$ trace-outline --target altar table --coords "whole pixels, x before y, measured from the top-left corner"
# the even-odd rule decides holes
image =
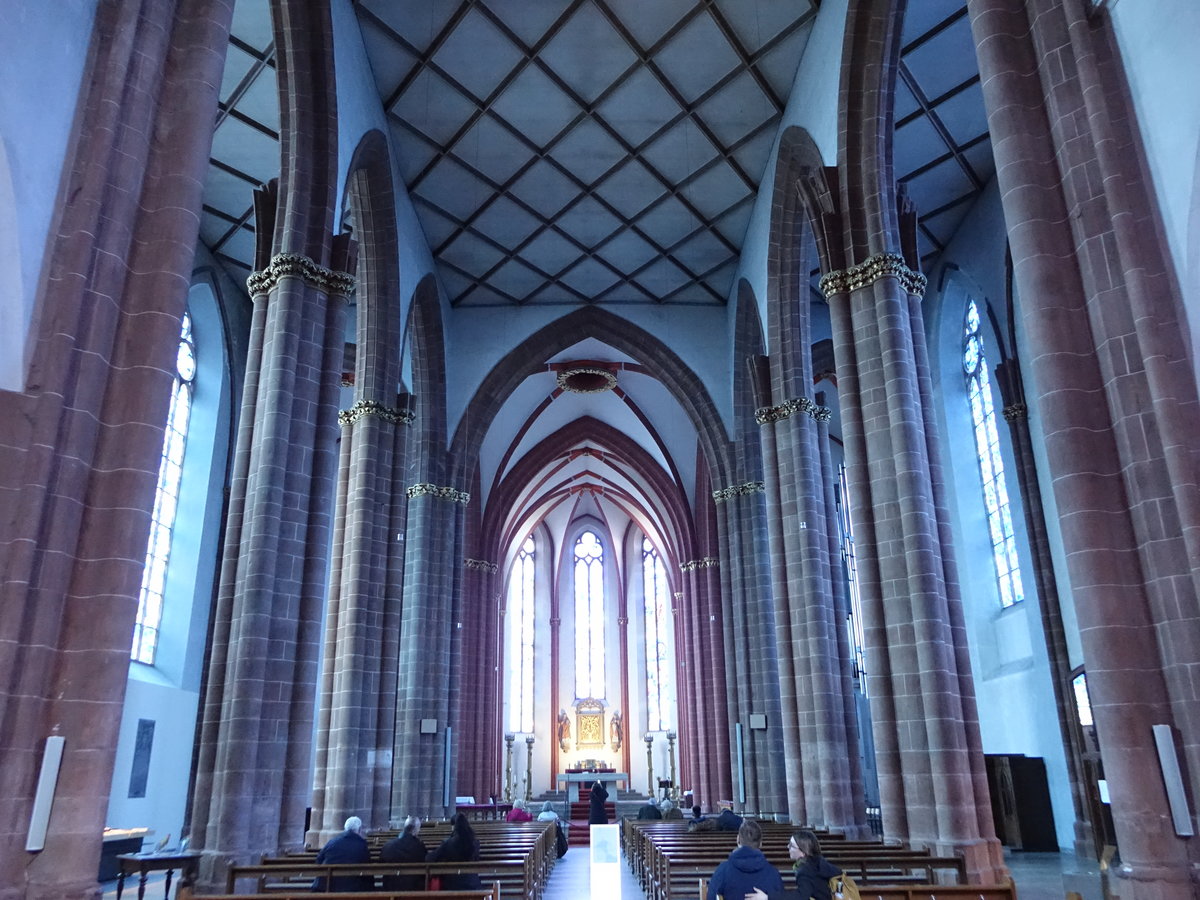
[[[556,785],[566,782],[569,802],[577,802],[580,798],[579,786],[584,783],[589,784],[599,780],[603,783],[622,782],[624,787],[628,788],[630,779],[629,774],[624,772],[565,772],[557,774]]]

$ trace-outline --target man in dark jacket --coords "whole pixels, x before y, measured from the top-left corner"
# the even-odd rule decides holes
[[[755,820],[745,820],[739,829],[736,847],[727,860],[716,869],[708,884],[708,897],[712,900],[719,896],[727,900],[744,900],[745,896],[757,889],[771,895],[783,892],[783,883],[780,874],[768,861],[760,849],[762,834],[761,828]]]
[[[637,820],[661,820],[663,817],[662,813],[658,806],[651,800],[638,809]]]
[[[716,818],[716,829],[723,831],[739,831],[743,823],[744,819],[727,808],[724,808]]]
[[[319,853],[316,859],[316,864],[365,864],[371,862],[367,843],[362,834],[363,826],[362,820],[356,816],[351,816],[344,823],[344,832],[327,843]],[[370,876],[339,876],[331,878],[330,891],[356,892],[361,891],[370,891],[374,889],[374,879]],[[324,878],[318,877],[313,884],[313,892],[319,892],[325,889]]]
[[[418,817],[410,816],[405,820],[401,835],[384,844],[379,853],[380,862],[399,863],[424,863],[428,853],[426,845],[418,837],[422,821]],[[384,875],[383,884],[384,890],[403,891],[421,891],[426,889],[424,874]]]

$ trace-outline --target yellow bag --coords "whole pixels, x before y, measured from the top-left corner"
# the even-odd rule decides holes
[[[861,900],[861,895],[856,883],[849,875],[841,874],[831,878],[828,883],[833,900]]]

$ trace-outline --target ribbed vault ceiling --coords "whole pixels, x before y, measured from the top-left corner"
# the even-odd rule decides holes
[[[750,210],[815,12],[812,2],[764,0],[579,0],[575,2],[362,0],[356,5],[367,49],[402,161],[403,175],[438,263],[441,281],[453,305],[624,303],[724,304],[728,294]]]

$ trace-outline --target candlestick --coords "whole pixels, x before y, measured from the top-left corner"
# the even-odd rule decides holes
[[[525,775],[525,800],[527,804],[532,800],[531,781],[532,766],[533,748],[535,740],[534,735],[531,734],[526,737],[527,749],[527,763]]]
[[[505,790],[504,799],[506,803],[510,803],[512,799],[512,776],[513,746],[515,739],[515,734],[507,732],[504,736],[506,746],[505,783]]]
[[[655,793],[654,783],[652,754],[654,735],[647,732],[644,736],[644,740],[646,744],[648,779],[649,784],[648,791],[649,796],[653,800]]]

